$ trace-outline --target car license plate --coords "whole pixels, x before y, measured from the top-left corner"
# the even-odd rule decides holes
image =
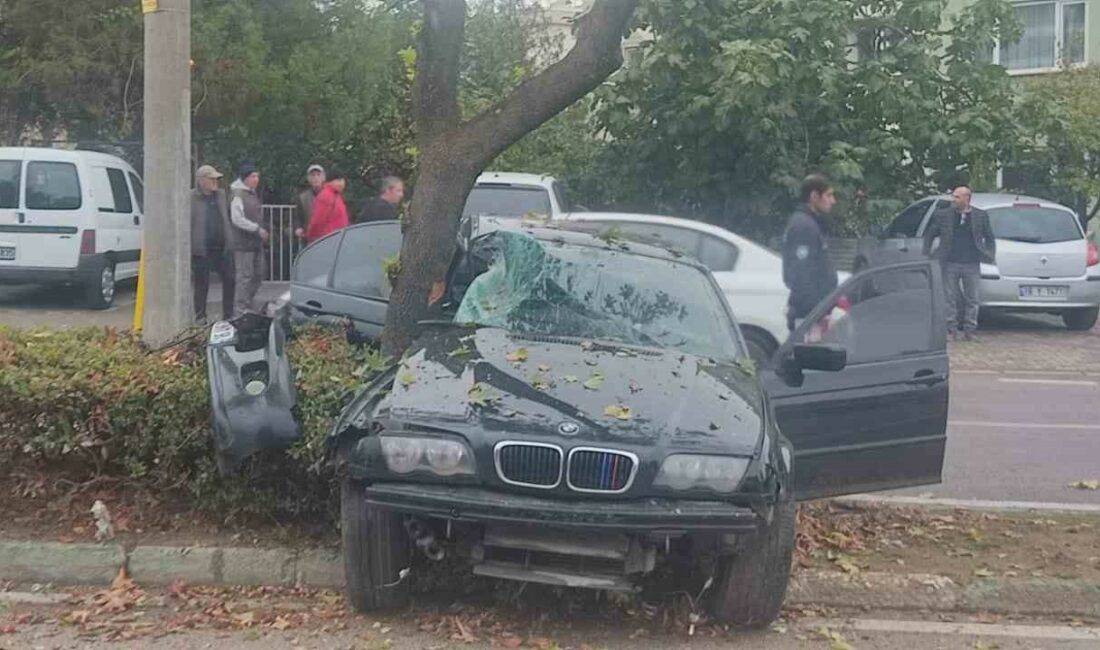
[[[16,248],[13,246],[0,246],[0,261],[12,261],[16,259]]]
[[[1044,300],[1064,300],[1068,299],[1069,293],[1069,287],[1063,285],[1059,286],[1039,285],[1025,285],[1019,287],[1019,296],[1021,299]]]

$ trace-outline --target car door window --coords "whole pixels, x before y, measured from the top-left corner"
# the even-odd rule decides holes
[[[340,232],[322,239],[311,245],[299,255],[294,265],[293,282],[321,288],[328,288],[329,280],[339,246],[344,233]]]
[[[843,290],[831,309],[825,310],[794,333],[794,340],[804,343],[830,343],[840,345],[847,350],[849,365],[878,362],[926,353],[935,350],[933,319],[933,279],[926,267],[881,271],[858,280]]]
[[[92,187],[92,192],[94,201],[99,212],[115,213],[115,197],[108,177],[106,168],[100,167],[93,167],[90,171],[90,179]]]
[[[894,219],[887,232],[889,238],[912,238],[917,236],[917,232],[932,201],[925,200],[912,205],[905,209]]]
[[[134,195],[140,212],[144,213],[143,194],[143,185],[140,179],[134,173],[128,173]]]
[[[392,291],[386,274],[384,260],[398,257],[401,248],[402,236],[400,224],[391,222],[365,225],[345,230],[344,239],[338,254],[333,275],[333,289],[359,296],[387,301]]]
[[[22,161],[16,160],[0,160],[0,209],[18,209],[19,205],[19,190],[21,178]]]
[[[739,252],[738,248],[733,244],[714,236],[701,233],[701,237],[698,258],[711,272],[728,272],[734,270]]]
[[[559,182],[556,181],[552,183],[552,191],[556,199],[561,212],[570,212],[572,208],[571,204],[567,201],[565,191],[563,185]]]
[[[106,171],[113,199],[115,211],[119,213],[128,214],[133,213],[133,205],[128,187],[126,181],[125,175],[121,170],[113,168],[107,168]]]
[[[694,231],[683,228],[661,224],[644,223],[625,221],[616,221],[612,222],[602,222],[606,227],[607,231],[618,229],[629,239],[664,247],[675,252],[696,257],[700,246],[700,234]]]
[[[78,210],[82,204],[81,188],[75,164],[62,162],[30,162],[27,171],[26,203],[29,210]]]

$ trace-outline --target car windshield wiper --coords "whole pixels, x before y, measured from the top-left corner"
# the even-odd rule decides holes
[[[1043,240],[1042,236],[1029,235],[1018,235],[1016,236],[1011,236],[999,237],[1005,240],[1026,243],[1041,243]]]

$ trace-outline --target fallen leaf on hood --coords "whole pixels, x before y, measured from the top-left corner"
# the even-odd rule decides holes
[[[594,371],[589,378],[583,384],[584,388],[595,391],[601,387],[605,380],[605,376],[599,371]]]
[[[1084,490],[1094,490],[1092,491],[1100,490],[1100,480],[1080,480],[1068,485],[1072,488]]]
[[[583,350],[588,351],[592,350],[595,346],[594,342],[590,341],[582,341],[580,346]]]
[[[460,358],[469,356],[473,352],[470,348],[464,345],[449,352],[448,355],[449,358]]]
[[[544,364],[537,366],[537,370],[541,373],[548,373],[551,371],[551,367],[547,365]]]
[[[607,405],[604,410],[604,414],[620,420],[630,420],[632,417],[632,412],[630,407],[619,405]]]
[[[416,383],[417,379],[416,375],[410,371],[406,370],[398,375],[398,380],[401,385],[406,388]]]
[[[629,384],[629,389],[632,394],[634,394],[642,391],[643,389],[642,387],[632,380]]]
[[[472,405],[484,407],[490,406],[494,402],[500,400],[500,397],[494,393],[487,387],[483,384],[479,382],[474,384],[467,392],[468,402]]]
[[[571,375],[566,375],[561,378],[563,382],[568,383],[577,383],[579,380],[577,376]]]
[[[552,385],[549,379],[544,375],[538,374],[531,378],[531,385],[537,390],[545,390],[551,387]]]
[[[527,361],[529,354],[527,348],[519,348],[506,354],[506,361],[513,363],[521,363]]]

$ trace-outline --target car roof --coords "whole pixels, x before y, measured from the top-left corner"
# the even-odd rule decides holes
[[[79,160],[113,163],[131,167],[125,160],[110,154],[94,151],[74,149],[67,149],[44,147],[0,147],[0,158],[13,157],[30,160],[66,162],[73,162]]]
[[[770,254],[775,255],[774,251],[748,238],[722,227],[696,220],[676,217],[619,212],[571,212],[556,218],[568,221],[617,221],[674,226],[701,232],[732,241],[739,246],[752,246]]]
[[[971,200],[972,205],[980,209],[987,209],[1011,206],[1015,204],[1028,204],[1064,210],[1074,212],[1071,208],[1055,202],[1040,198],[1021,194],[1005,193],[973,193]],[[950,200],[950,195],[932,195],[925,199],[935,199]]]
[[[573,246],[601,249],[607,250],[609,246],[608,242],[589,232],[570,230],[567,224],[538,220],[513,219],[488,217],[479,217],[474,240],[500,231],[525,233],[540,241],[555,242]],[[636,255],[682,263],[706,271],[706,267],[689,255],[685,255],[671,251],[665,248],[624,239],[616,242],[616,249]]]
[[[529,173],[509,172],[484,172],[477,179],[476,184],[531,185],[546,188],[548,189],[555,180],[552,176]]]

